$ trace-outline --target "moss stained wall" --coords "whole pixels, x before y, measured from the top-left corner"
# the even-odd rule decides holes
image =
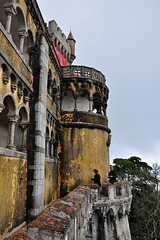
[[[58,199],[57,198],[58,179],[58,168],[57,163],[53,162],[45,162],[45,172],[44,193],[44,206],[46,206],[54,200]]]
[[[78,185],[82,183],[91,183],[91,179],[93,176],[93,169],[98,169],[101,176],[101,181],[106,183],[109,169],[109,159],[108,148],[106,144],[108,139],[108,135],[107,131],[98,129],[80,128],[67,128],[63,127],[61,134],[61,144],[60,142],[61,151],[59,155],[60,159],[61,175],[61,195],[64,195],[64,193],[69,192],[73,189]]]
[[[26,213],[26,201],[27,195],[26,197],[27,187],[27,160],[25,159],[10,157],[4,156],[0,156],[0,211],[0,238],[5,235],[14,228],[21,224],[21,223],[25,221]]]

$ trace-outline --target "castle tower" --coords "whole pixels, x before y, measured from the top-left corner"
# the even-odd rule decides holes
[[[60,140],[60,146],[59,156],[61,180],[61,194],[62,196],[71,190],[79,184],[84,183],[91,183],[91,179],[93,176],[93,169],[98,169],[101,176],[102,183],[103,182],[107,181],[107,177],[109,168],[109,159],[110,131],[108,127],[108,120],[106,114],[106,110],[109,90],[105,84],[106,80],[103,74],[95,69],[83,66],[70,66],[66,67],[63,67],[63,79],[61,87],[61,120],[62,126]]]

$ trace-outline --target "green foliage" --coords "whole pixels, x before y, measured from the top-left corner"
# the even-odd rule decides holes
[[[132,240],[145,240],[160,239],[160,193],[158,188],[160,180],[159,181],[160,171],[160,167],[156,164],[153,165],[153,168],[146,163],[141,161],[140,157],[133,156],[128,159],[118,158],[114,159],[114,163],[115,165],[114,169],[117,171],[119,178],[130,180],[132,183],[132,191],[133,199],[131,208],[131,212],[129,218]]]
[[[140,158],[135,156],[133,156],[128,159],[118,158],[114,159],[113,161],[115,165],[114,169],[117,171],[119,178],[125,179],[129,181],[136,177],[141,177],[141,174],[144,173],[148,174],[148,173],[152,168],[146,162],[142,162]]]

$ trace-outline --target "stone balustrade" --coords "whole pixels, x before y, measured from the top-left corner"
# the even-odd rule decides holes
[[[64,79],[71,78],[81,78],[90,80],[99,82],[100,83],[105,84],[106,82],[105,76],[99,71],[93,68],[82,66],[77,66],[73,65],[71,66],[63,67],[62,69],[63,73],[63,77]]]
[[[47,240],[82,240],[82,239],[86,240],[89,238],[94,240],[99,239],[112,239],[116,235],[116,239],[123,240],[125,235],[127,240],[131,240],[131,239],[127,215],[129,214],[132,197],[131,192],[131,187],[129,182],[121,181],[123,182],[116,182],[115,184],[105,183],[102,186],[102,195],[100,195],[100,190],[97,184],[90,184],[80,185],[64,197],[55,201],[35,220],[11,236],[8,240],[23,239],[32,240],[36,239]],[[114,223],[115,228],[112,227]]]
[[[103,183],[102,186],[102,194],[110,199],[110,200],[122,197],[130,197],[131,195],[131,186],[130,182],[126,181],[122,181],[120,182],[115,182],[114,184],[108,183]]]

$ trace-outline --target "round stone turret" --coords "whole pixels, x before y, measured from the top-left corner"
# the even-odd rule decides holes
[[[105,84],[106,80],[103,74],[95,69],[83,66],[72,66],[74,65],[62,68],[63,78],[61,86],[61,123],[62,125],[60,141],[60,154],[59,154],[61,174],[61,197],[65,194],[81,183],[90,183],[93,176],[93,169],[98,169],[101,176],[101,181],[106,182],[109,168],[109,154],[110,130],[108,127],[108,119],[106,115],[107,102],[109,93],[109,89]]]

